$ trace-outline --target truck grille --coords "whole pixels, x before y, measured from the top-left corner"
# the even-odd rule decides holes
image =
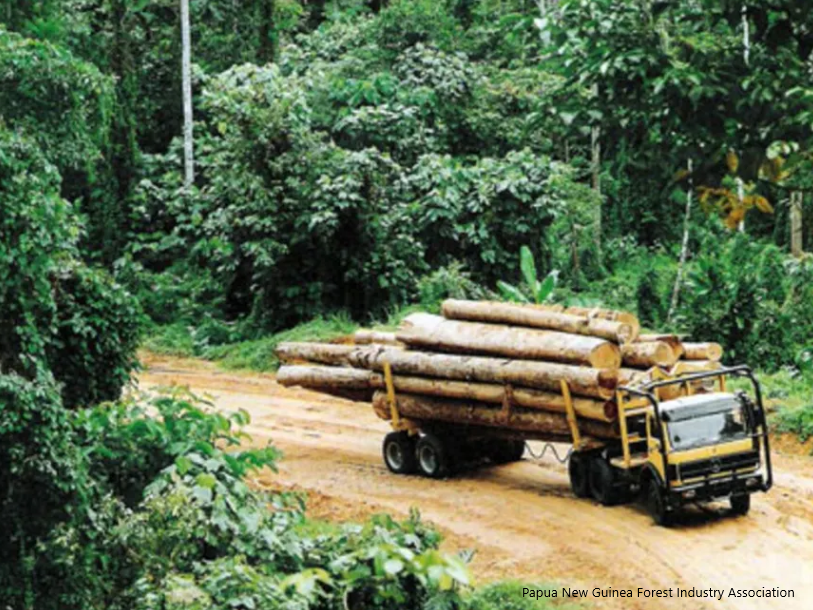
[[[706,477],[722,473],[745,469],[753,469],[758,467],[760,460],[758,451],[724,456],[707,460],[700,460],[679,465],[680,478],[684,480],[700,477]]]

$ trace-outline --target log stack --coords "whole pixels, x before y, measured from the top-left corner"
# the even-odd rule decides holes
[[[612,310],[475,301],[447,300],[442,304],[442,316],[418,312],[407,317],[396,332],[358,331],[353,344],[281,343],[276,352],[283,365],[276,379],[284,386],[298,386],[338,396],[372,402],[376,415],[389,420],[392,412],[386,391],[385,367],[390,367],[398,414],[417,422],[443,422],[491,428],[556,440],[569,438],[565,396],[569,394],[582,434],[601,439],[617,438],[618,433],[615,388],[677,373],[719,369],[722,347],[713,343],[684,343],[676,334],[640,334],[640,324],[633,314]]]

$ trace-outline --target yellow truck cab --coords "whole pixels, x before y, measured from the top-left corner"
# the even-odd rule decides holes
[[[740,366],[655,381],[636,386],[619,388],[617,399],[621,442],[594,447],[577,447],[569,464],[571,485],[575,494],[582,497],[590,495],[603,504],[614,504],[634,491],[640,491],[655,522],[666,526],[683,504],[729,498],[734,514],[746,514],[750,507],[750,493],[768,490],[772,484],[772,471],[767,427],[759,384],[748,367]],[[725,391],[728,377],[743,377],[750,380],[754,393]]]

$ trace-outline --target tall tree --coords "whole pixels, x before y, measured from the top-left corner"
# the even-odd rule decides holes
[[[790,247],[792,255],[797,257],[801,257],[803,253],[803,218],[802,214],[803,202],[803,193],[799,191],[793,191],[790,196]]]
[[[184,120],[184,147],[185,169],[185,188],[189,188],[193,185],[195,176],[194,171],[194,142],[193,119],[191,73],[191,30],[189,4],[189,0],[181,0],[182,61],[183,98]]]
[[[258,58],[261,63],[273,63],[276,59],[276,55],[278,39],[274,21],[274,13],[276,0],[260,0],[259,5],[259,40]]]

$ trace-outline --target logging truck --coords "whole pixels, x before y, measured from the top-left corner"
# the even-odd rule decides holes
[[[383,459],[388,469],[397,474],[420,473],[431,478],[444,478],[453,472],[458,465],[485,457],[494,464],[521,460],[528,440],[572,443],[568,467],[571,489],[578,498],[591,497],[602,505],[613,505],[641,494],[655,523],[667,526],[682,505],[728,498],[733,514],[744,515],[750,510],[750,493],[769,490],[773,481],[767,426],[759,383],[748,367],[740,366],[705,372],[679,373],[634,385],[619,386],[616,391],[618,437],[599,439],[589,436],[589,422],[580,420],[566,381],[561,382],[569,434],[544,434],[537,431],[524,432],[512,418],[511,386],[506,387],[501,416],[506,424],[502,430],[497,420],[486,426],[414,417],[415,410],[406,418],[399,411],[410,403],[397,396],[390,365],[384,364],[385,391],[378,392],[373,404],[377,412],[385,410],[393,429],[383,440]],[[753,392],[725,390],[727,378],[747,378]]]

